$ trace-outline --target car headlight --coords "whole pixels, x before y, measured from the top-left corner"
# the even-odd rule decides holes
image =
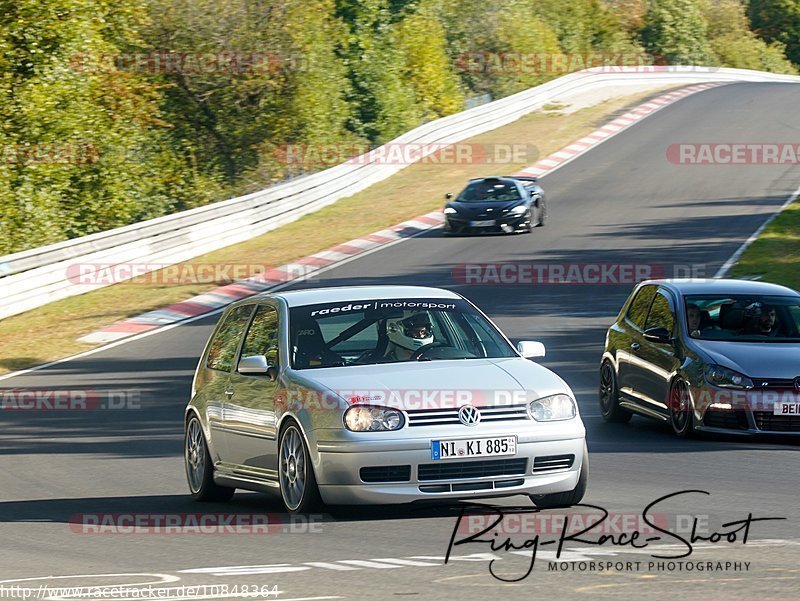
[[[542,422],[572,419],[577,416],[577,409],[575,401],[569,396],[565,394],[557,394],[532,401],[529,405],[529,413],[534,420]]]
[[[733,370],[717,365],[706,365],[704,371],[705,379],[707,383],[716,387],[742,389],[750,389],[754,386],[752,380],[746,376]]]
[[[456,214],[457,212],[454,208],[450,207],[446,207],[444,210],[444,214]]]
[[[347,429],[356,432],[392,431],[401,428],[404,424],[404,417],[401,411],[394,409],[361,405],[355,405],[346,410],[344,417],[344,424]]]
[[[514,207],[509,211],[511,215],[512,214],[517,215],[521,215],[527,212],[527,207],[524,205],[519,205]]]

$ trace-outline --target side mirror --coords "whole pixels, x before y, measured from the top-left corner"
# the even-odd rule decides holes
[[[270,368],[265,355],[253,355],[240,358],[237,368],[237,372],[243,374],[266,374]]]
[[[448,193],[445,194],[445,199],[448,200],[452,199],[453,198],[453,194],[448,192]]]
[[[547,352],[543,343],[536,341],[520,341],[517,345],[517,349],[522,356],[527,359],[544,357]]]
[[[670,343],[672,339],[670,332],[666,328],[660,327],[646,329],[644,333],[644,338],[649,341],[659,343]]]

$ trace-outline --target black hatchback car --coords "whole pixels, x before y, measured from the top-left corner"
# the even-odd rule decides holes
[[[635,288],[607,333],[600,369],[599,401],[603,419],[613,422],[627,422],[634,413],[668,422],[677,436],[688,437],[698,431],[751,435],[800,434],[800,292],[781,286],[762,282],[724,279],[708,280],[676,280],[646,280]]]
[[[452,194],[446,194],[447,203],[444,209],[446,233],[462,233],[466,234],[530,232],[535,227],[544,225],[546,216],[546,204],[544,191],[535,177],[509,176],[472,179],[454,200]]]

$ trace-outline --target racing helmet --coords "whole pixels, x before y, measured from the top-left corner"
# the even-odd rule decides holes
[[[388,319],[386,326],[388,339],[397,346],[413,351],[425,345],[432,343],[434,339],[430,318],[426,312],[418,312],[402,318]]]

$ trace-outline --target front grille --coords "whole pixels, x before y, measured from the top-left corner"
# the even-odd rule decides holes
[[[365,467],[361,468],[360,473],[361,480],[368,483],[391,482],[410,482],[411,470],[411,465],[405,465],[403,466],[385,466]]]
[[[794,378],[752,378],[755,390],[794,390]]]
[[[524,478],[509,480],[485,481],[474,483],[452,483],[419,485],[420,492],[430,494],[441,493],[462,492],[466,491],[495,490],[521,486],[525,483]]]
[[[482,477],[505,476],[522,475],[526,474],[527,458],[517,458],[515,459],[503,459],[472,461],[443,461],[435,463],[423,464],[418,465],[418,480],[423,481],[478,478]]]
[[[459,408],[446,408],[442,409],[420,409],[407,411],[409,427],[441,425],[463,425],[458,416]],[[520,405],[501,405],[489,407],[478,407],[481,416],[481,423],[520,420],[528,419],[528,407],[525,403]]]
[[[532,472],[535,473],[549,472],[558,470],[562,470],[571,468],[575,459],[575,455],[570,454],[568,455],[544,456],[535,458]]]
[[[710,409],[705,412],[703,419],[703,425],[707,427],[743,430],[749,429],[745,411],[719,410]]]
[[[780,432],[800,432],[800,416],[796,415],[774,415],[773,413],[765,411],[757,411],[753,413],[756,425],[761,431]]]

